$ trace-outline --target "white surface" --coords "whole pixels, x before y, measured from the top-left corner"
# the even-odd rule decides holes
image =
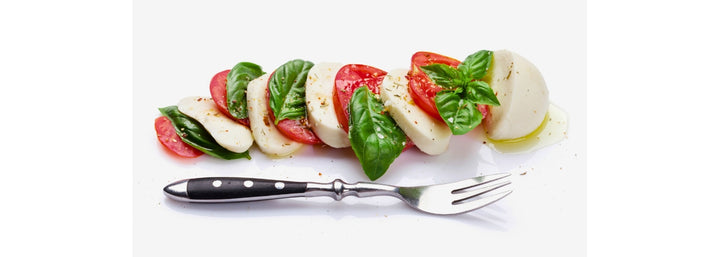
[[[537,256],[582,256],[586,249],[586,154],[585,7],[582,1],[538,2],[492,2],[470,8],[461,2],[414,1],[411,5],[381,1],[365,1],[361,4],[288,2],[237,3],[233,1],[192,3],[171,1],[137,1],[134,6],[133,115],[133,249],[135,256],[177,256],[260,253],[329,254],[341,250],[356,254],[400,250],[404,253],[441,254],[445,256],[469,252],[491,256],[530,254]],[[316,62],[363,63],[387,70],[409,67],[411,54],[424,49],[461,59],[479,49],[509,49],[525,57],[538,67],[546,80],[552,102],[567,111],[569,116],[568,138],[560,143],[533,153],[518,155],[497,154],[477,140],[477,133],[452,138],[448,152],[438,156],[427,156],[414,149],[402,154],[378,182],[402,185],[411,185],[443,182],[501,171],[511,171],[514,193],[499,202],[478,211],[456,216],[435,216],[419,213],[392,198],[348,198],[338,203],[328,198],[283,200],[237,204],[198,205],[172,202],[162,195],[162,186],[179,179],[201,176],[251,176],[298,180],[328,181],[337,178],[350,182],[367,180],[350,149],[337,150],[326,147],[305,147],[291,158],[271,159],[252,147],[252,160],[225,161],[206,156],[191,160],[176,158],[167,153],[155,138],[152,122],[159,114],[156,108],[175,104],[181,98],[193,95],[209,95],[209,82],[213,75],[241,61],[256,62],[267,72],[290,59],[300,58]],[[444,22],[427,21],[427,16]]]

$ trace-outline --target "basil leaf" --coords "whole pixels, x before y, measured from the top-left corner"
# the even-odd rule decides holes
[[[364,171],[370,180],[375,180],[384,175],[390,165],[401,153],[406,143],[406,136],[390,116],[384,109],[383,105],[377,97],[369,90],[366,85],[355,90],[352,96],[348,107],[350,115],[349,126],[349,136],[352,149],[359,160]]]
[[[177,134],[179,135],[182,141],[207,154],[215,157],[228,160],[233,159],[244,158],[251,159],[248,151],[241,153],[236,153],[228,150],[219,145],[205,129],[200,123],[188,116],[180,112],[176,106],[167,106],[169,107],[159,108],[160,112],[165,116],[169,118],[173,125]]]
[[[270,100],[269,103],[275,117],[276,126],[280,120],[289,119],[298,120],[306,117],[305,92],[305,84],[309,70],[315,65],[311,62],[297,59],[288,62],[279,67],[273,74],[269,81]]]
[[[460,93],[452,90],[444,90],[439,92],[438,92],[435,98],[435,103],[441,117],[449,127],[451,131],[454,135],[463,135],[475,128],[481,123],[483,115],[477,108],[476,104],[461,97]]]
[[[492,89],[490,88],[489,84],[483,81],[476,81],[478,80],[469,82],[466,88],[466,99],[471,102],[477,104],[482,104],[489,105],[498,106],[500,105],[499,101],[496,96]]]
[[[230,114],[234,117],[240,119],[248,118],[247,109],[247,99],[246,92],[248,83],[254,79],[263,75],[266,72],[263,72],[261,67],[253,63],[245,62],[240,62],[234,66],[228,74],[226,87],[227,93],[227,104]]]
[[[482,50],[468,56],[462,63],[458,65],[458,70],[467,77],[471,80],[479,80],[483,78],[487,72],[490,67],[492,60],[493,52],[486,50]]]
[[[455,68],[445,64],[431,64],[429,65],[419,67],[439,86],[449,89],[459,86],[462,82],[461,73]]]

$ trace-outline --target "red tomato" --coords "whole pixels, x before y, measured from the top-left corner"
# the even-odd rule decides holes
[[[408,75],[409,94],[415,103],[428,114],[438,120],[442,121],[442,119],[435,104],[435,97],[437,93],[443,89],[443,88],[435,84],[419,67],[434,64],[445,64],[456,68],[461,62],[461,61],[445,56],[429,52],[417,52],[412,56],[411,65],[411,69]],[[488,105],[478,105],[478,109],[483,115],[484,120],[488,115]]]
[[[445,64],[456,68],[461,62],[458,60],[445,56],[428,52],[417,52],[412,56],[411,63],[411,69],[408,75],[408,80],[409,92],[414,102],[429,115],[439,120],[442,120],[434,101],[436,94],[443,89],[443,88],[435,84],[419,67],[434,64]]]
[[[482,113],[483,119],[482,119],[483,121],[489,118],[489,106],[487,105],[478,105],[478,110]]]
[[[348,64],[341,68],[336,75],[335,82],[335,86],[333,90],[333,97],[335,112],[339,122],[343,129],[348,133],[349,123],[349,112],[347,107],[354,92],[358,87],[367,86],[369,90],[376,94],[380,93],[380,86],[387,72],[370,66],[358,64]],[[408,138],[407,138],[405,147],[403,151],[413,147],[414,143]]]
[[[185,143],[181,139],[177,134],[173,126],[171,120],[164,116],[162,116],[155,119],[155,128],[158,140],[169,150],[177,155],[181,157],[190,158],[194,158],[199,156],[204,153]]]
[[[308,121],[306,117],[299,120],[286,119],[279,121],[276,126],[279,132],[294,141],[305,144],[318,144],[323,143],[314,133],[311,129]],[[266,88],[266,98],[268,102],[269,121],[274,124],[275,118],[273,111],[269,104],[269,100],[270,96],[269,89]],[[269,84],[270,79],[268,79]]]
[[[226,70],[216,74],[211,80],[209,88],[210,88],[211,97],[217,106],[220,111],[228,117],[240,123],[245,126],[249,126],[249,118],[238,119],[231,115],[229,112],[227,104],[227,90],[226,86],[227,82],[227,76],[230,70]]]
[[[333,98],[336,115],[340,124],[345,131],[348,132],[349,120],[349,112],[347,107],[354,92],[357,88],[364,86],[368,86],[369,90],[376,94],[380,93],[379,88],[387,72],[370,66],[358,64],[348,64],[341,68],[336,75],[335,80],[335,86],[333,90]]]

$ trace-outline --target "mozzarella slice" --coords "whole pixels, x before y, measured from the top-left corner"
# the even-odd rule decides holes
[[[220,146],[230,151],[238,153],[242,153],[248,150],[253,145],[253,138],[250,129],[238,123],[221,113],[218,109],[212,98],[198,97],[188,97],[179,101],[177,105],[179,111],[191,117],[200,123],[204,127]]]
[[[389,72],[385,77],[381,86],[380,96],[385,106],[395,121],[405,133],[415,144],[422,151],[431,155],[436,155],[445,152],[448,148],[452,133],[445,123],[437,120],[427,114],[413,102],[408,90],[408,81],[405,77],[409,70],[407,69],[396,69]]]
[[[501,106],[489,106],[489,117],[483,122],[489,138],[496,140],[502,140],[518,138],[528,135],[539,127],[543,121],[548,111],[549,101],[548,89],[540,72],[533,64],[518,54],[505,50],[499,50],[493,52],[493,61],[488,74],[490,79],[489,84],[496,94]]]
[[[343,148],[351,146],[348,135],[341,127],[335,113],[335,109],[333,99],[333,93],[335,76],[339,70],[343,65],[339,63],[318,63],[310,69],[306,83],[306,101],[308,113],[308,119],[314,133],[326,144],[334,148]]]
[[[248,85],[247,91],[248,113],[252,133],[258,146],[262,152],[268,155],[279,157],[287,156],[301,148],[303,144],[294,141],[281,134],[270,119],[268,109],[268,103],[266,95],[267,85],[269,74],[266,74],[251,81]]]

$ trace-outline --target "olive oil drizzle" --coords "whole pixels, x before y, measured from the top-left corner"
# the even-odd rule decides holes
[[[567,114],[555,105],[550,105],[543,121],[537,129],[525,136],[518,138],[503,140],[493,140],[487,137],[486,133],[481,133],[483,141],[496,151],[503,153],[522,153],[531,151],[551,145],[561,141],[567,137]]]

